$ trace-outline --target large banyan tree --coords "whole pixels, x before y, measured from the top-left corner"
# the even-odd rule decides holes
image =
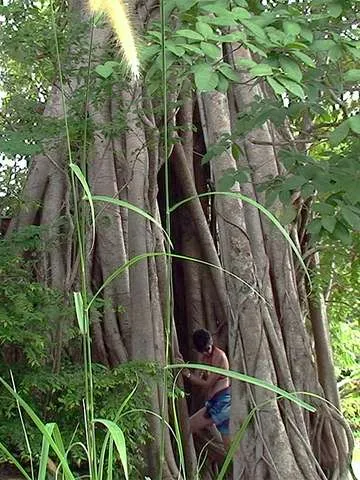
[[[54,24],[48,26],[48,51],[28,54],[52,59],[52,86],[39,97],[44,106],[43,112],[34,114],[33,131],[46,124],[38,153],[30,157],[21,210],[12,220],[8,233],[30,225],[44,225],[49,245],[38,272],[40,280],[68,295],[79,288],[79,247],[74,226],[74,207],[84,218],[87,287],[90,298],[113,272],[136,256],[169,251],[163,233],[155,223],[120,204],[94,200],[96,228],[93,240],[89,205],[80,183],[74,203],[68,162],[79,165],[94,197],[105,196],[130,203],[151,215],[172,233],[172,302],[169,307],[168,257],[147,255],[106,284],[90,314],[92,338],[93,360],[112,367],[132,359],[165,361],[164,326],[170,310],[173,354],[181,351],[185,359],[194,360],[190,336],[196,328],[205,327],[214,334],[216,343],[227,349],[231,368],[298,394],[317,408],[311,413],[263,388],[233,380],[231,427],[234,436],[253,407],[258,407],[233,461],[233,478],[246,480],[279,479],[311,480],[344,478],[352,443],[341,417],[324,310],[320,292],[313,293],[304,268],[284,234],[249,198],[265,206],[265,191],[257,187],[286,173],[280,150],[306,155],[313,126],[310,105],[304,106],[303,125],[293,125],[286,115],[272,122],[269,107],[302,108],[311,95],[312,103],[320,102],[323,94],[314,74],[326,63],[321,47],[312,51],[312,41],[329,42],[318,2],[291,4],[280,2],[188,0],[164,2],[163,18],[155,0],[141,0],[129,6],[129,15],[138,34],[140,58],[140,77],[133,81],[118,58],[119,48],[105,17],[90,18],[87,6],[79,1],[55,7]],[[295,212],[289,232],[293,243],[301,253],[307,248],[308,236],[306,231],[312,192],[305,198],[295,186],[286,202]],[[188,477],[194,478],[196,463],[195,447],[187,430],[187,405],[179,402]],[[144,473],[156,479],[159,463],[160,424],[154,420],[151,426],[154,439],[145,453],[147,467]],[[176,479],[178,472],[177,456],[170,438],[166,436],[162,476]],[[63,324],[59,324],[52,338],[61,357]],[[61,73],[56,65],[54,25],[57,32]],[[161,390],[153,396],[153,409],[160,412]],[[277,199],[270,208],[277,214],[284,208]],[[193,400],[190,411],[199,405]],[[162,48],[162,34],[167,41]]]

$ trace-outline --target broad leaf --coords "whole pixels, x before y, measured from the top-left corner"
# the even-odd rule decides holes
[[[220,65],[219,63],[218,69],[226,78],[235,82],[239,82],[239,75],[233,69],[229,64],[225,63],[221,63]]]
[[[292,53],[294,55],[300,59],[303,63],[310,67],[315,68],[316,66],[314,61],[306,54],[302,52],[297,50],[293,50]]]
[[[349,128],[350,129],[348,120],[346,120],[340,124],[337,128],[330,133],[329,138],[330,143],[332,146],[336,146],[340,144],[347,136],[349,132]]]
[[[337,222],[336,217],[332,216],[322,216],[321,221],[322,226],[330,233],[332,233],[334,230]]]
[[[222,50],[217,46],[213,44],[205,42],[201,42],[200,45],[201,50],[203,51],[205,55],[214,60],[218,60],[222,55]]]
[[[289,34],[296,36],[301,33],[301,29],[300,25],[294,22],[288,21],[284,21],[283,23],[283,27],[284,31],[287,35],[291,35]]]
[[[183,37],[188,39],[201,41],[204,40],[204,37],[199,33],[195,31],[187,29],[181,29],[177,31],[176,30],[175,35]]]
[[[302,73],[297,63],[293,60],[288,57],[284,56],[280,56],[279,61],[282,68],[286,76],[293,80],[299,83],[302,79]]]
[[[360,82],[360,69],[349,69],[344,75],[344,80],[348,82]]]
[[[197,22],[195,26],[197,32],[202,35],[204,39],[206,39],[211,38],[214,34],[214,33],[211,27],[207,23],[201,22]]]
[[[311,48],[315,51],[327,51],[331,48],[337,44],[332,40],[330,39],[324,39],[322,40],[315,40],[313,43]]]
[[[351,227],[355,230],[360,231],[360,216],[352,211],[349,207],[345,206],[343,206],[340,211],[340,213],[342,216]]]
[[[276,95],[282,95],[286,93],[286,91],[285,87],[278,82],[278,81],[271,77],[267,77],[266,79],[269,84],[274,91]]]
[[[219,78],[217,72],[215,72],[212,66],[203,62],[202,64],[194,65],[193,70],[195,78],[195,84],[199,92],[208,92],[213,91],[217,88]]]
[[[335,18],[339,17],[341,15],[342,11],[342,6],[339,4],[341,3],[330,3],[327,8],[328,10],[329,15]]]
[[[348,123],[352,131],[357,134],[360,134],[360,114],[356,114],[358,115],[353,116],[348,119]]]
[[[273,73],[272,67],[270,65],[266,64],[257,64],[256,66],[252,67],[249,71],[250,74],[256,76],[271,76]]]
[[[304,99],[305,95],[305,94],[301,86],[297,83],[287,78],[281,76],[280,78],[280,76],[276,78],[289,92],[302,99]]]

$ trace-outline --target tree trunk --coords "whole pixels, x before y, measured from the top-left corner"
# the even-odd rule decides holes
[[[231,368],[274,384],[287,390],[323,394],[337,406],[338,402],[333,386],[334,374],[328,367],[332,364],[324,320],[311,302],[314,334],[319,369],[314,363],[303,311],[300,304],[292,252],[279,232],[257,209],[238,198],[223,194],[209,200],[195,198],[178,208],[172,215],[173,242],[176,252],[190,259],[174,261],[173,272],[175,337],[173,341],[174,356],[181,350],[187,360],[193,358],[191,336],[195,328],[206,327],[213,333],[218,344],[228,349]],[[311,414],[263,389],[234,381],[232,385],[232,404],[231,427],[234,436],[253,407],[259,408],[242,442],[233,463],[234,478],[246,480],[278,479],[315,480],[340,477],[345,470],[348,446],[341,430],[341,419],[336,411],[318,400],[302,396],[319,408],[315,414]],[[162,125],[157,109],[153,109],[143,84],[132,85],[124,82],[101,91],[101,101],[86,106],[92,123],[91,146],[87,161],[87,177],[92,194],[125,200],[150,213],[159,221],[164,211],[163,171],[161,167]],[[224,134],[231,134],[237,114],[247,109],[257,95],[262,96],[261,86],[249,85],[247,76],[227,94],[216,92],[196,96],[189,81],[185,81],[180,93],[181,107],[173,119],[178,133],[170,159],[171,175],[169,180],[173,202],[208,192],[213,180],[217,189],[226,170],[247,166],[252,173],[251,183],[234,186],[233,191],[263,203],[254,186],[270,174],[276,176],[280,167],[272,145],[253,145],[251,137],[271,144],[272,136],[267,124],[251,133],[250,137],[241,140],[245,153],[236,161],[229,149],[215,158],[210,167],[201,165],[200,156]],[[131,359],[165,362],[164,321],[167,309],[167,266],[163,257],[143,259],[103,288],[96,309],[91,312],[94,360],[113,366]],[[23,195],[28,205],[11,224],[11,230],[35,223],[49,226],[49,235],[56,238],[46,259],[49,270],[47,283],[66,292],[77,287],[79,261],[75,245],[59,236],[58,216],[64,215],[71,233],[66,172],[65,141],[32,160]],[[164,252],[164,242],[160,230],[140,215],[113,204],[96,202],[96,231],[93,248],[88,227],[86,253],[89,295],[95,294],[109,275],[132,258],[145,253]],[[177,478],[176,451],[166,430],[164,437],[164,458],[160,458],[162,436],[158,420],[149,419],[154,440],[145,449],[146,468],[144,474],[156,479],[161,461],[164,478]],[[193,445],[188,432],[187,404],[180,400],[179,408],[184,437],[188,476],[193,479],[196,464]],[[61,119],[64,114],[58,89],[53,88],[44,114]],[[108,29],[94,28],[94,43],[99,59],[109,47]],[[166,405],[161,409],[163,392],[161,387],[152,396],[152,409],[168,417]],[[154,2],[143,2],[135,7],[139,21],[143,25]],[[250,58],[250,53],[239,47],[234,56]],[[79,85],[69,80],[72,87],[66,94],[74,96]],[[213,265],[209,267],[190,261],[191,257]],[[191,411],[200,404],[196,399],[189,402]],[[235,274],[240,280],[224,273],[224,269]],[[79,153],[74,145],[76,159]]]

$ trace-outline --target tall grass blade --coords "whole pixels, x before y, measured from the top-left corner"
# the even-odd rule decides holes
[[[113,476],[113,439],[111,438],[109,442],[108,457],[108,463],[107,480],[112,480]]]
[[[78,165],[74,164],[75,163],[70,163],[69,166],[78,179],[82,186],[86,196],[89,202],[91,215],[92,235],[92,241],[91,250],[93,249],[95,241],[95,212],[91,194],[89,186],[85,177]]]
[[[29,455],[31,472],[31,476],[33,480],[35,480],[34,469],[32,452],[31,447],[26,428],[25,423],[23,419],[22,411],[19,403],[17,400],[17,407],[19,416],[23,431],[26,445]],[[16,393],[16,386],[12,371],[10,369],[10,375],[13,388],[13,389]]]
[[[86,334],[88,330],[87,322],[85,320],[84,310],[83,299],[81,293],[82,292],[73,292],[75,306],[76,314],[77,319],[80,331],[82,335]]]
[[[46,478],[47,470],[47,466],[49,454],[49,443],[46,437],[44,436],[43,436],[41,452],[39,461],[39,465],[38,480],[45,480]],[[49,423],[45,425],[46,430],[47,430],[49,435],[52,436],[54,431],[55,423]]]
[[[47,465],[49,457],[49,449],[50,445],[46,437],[43,435],[42,447],[39,468],[38,480],[46,480],[46,473]],[[52,422],[45,425],[45,427],[49,434],[54,440],[66,462],[67,462],[67,453],[65,450],[60,431],[57,424]],[[59,471],[63,467],[63,463],[61,460],[56,470]]]
[[[75,480],[75,478],[71,471],[66,459],[63,448],[61,449],[56,442],[49,433],[45,425],[36,414],[28,404],[12,389],[2,377],[0,377],[0,382],[5,388],[20,404],[24,409],[38,429],[43,435],[47,440],[57,456],[62,465],[65,476],[68,480]]]
[[[109,452],[113,447],[113,442],[110,436],[110,432],[108,430],[103,442],[99,462],[99,479],[103,479],[104,464],[105,460],[105,456],[107,445],[110,439]],[[131,392],[127,396],[123,402],[118,410],[114,419],[114,423],[117,423],[124,409],[131,399],[135,393],[138,387],[138,382]],[[110,468],[110,466],[107,467]],[[109,476],[109,470],[108,473]],[[112,476],[112,471],[111,474]]]
[[[244,284],[255,294],[263,301],[268,304],[267,300],[253,287],[248,283],[235,274],[227,270],[222,267],[212,264],[212,263],[195,258],[178,254],[163,252],[152,252],[148,253],[140,254],[134,257],[129,260],[124,264],[117,269],[106,278],[102,285],[99,289],[94,295],[90,301],[87,307],[87,311],[90,310],[91,306],[98,296],[107,285],[116,278],[137,263],[142,260],[153,257],[164,256],[175,258],[187,261],[190,261],[215,268],[232,277]]]
[[[119,426],[115,423],[109,420],[103,419],[94,419],[94,422],[103,424],[107,429],[111,436],[114,442],[118,452],[123,468],[126,480],[128,480],[128,471],[127,456],[126,443],[124,435],[122,431]]]
[[[180,364],[168,365],[164,367],[166,369],[185,368],[183,367],[197,369],[206,371],[231,378],[241,381],[249,383],[268,390],[281,396],[295,403],[301,407],[311,412],[315,412],[316,408],[310,404],[302,400],[292,393],[290,393],[278,387],[263,380],[238,372],[230,370],[226,370],[221,368],[208,365],[204,364],[199,364],[188,363],[184,364]]]
[[[213,195],[221,195],[239,199],[253,206],[261,211],[273,224],[279,230],[286,240],[292,249],[298,259],[300,264],[304,270],[309,281],[310,286],[311,284],[311,279],[307,268],[298,249],[286,230],[272,213],[262,205],[256,201],[251,198],[244,195],[238,192],[223,192],[215,191],[201,194],[194,196],[189,197],[179,202],[171,207],[171,212],[175,211],[176,209],[194,199],[208,196]]]
[[[24,477],[27,480],[32,480],[31,478],[18,461],[2,443],[1,441],[0,443],[0,451],[2,451],[12,464],[14,464]]]
[[[183,478],[186,478],[185,460],[181,432],[177,412],[175,400],[176,398],[175,390],[178,378],[181,373],[180,370],[176,375],[173,382],[172,387],[172,395],[171,400],[173,413],[174,423],[175,434],[177,438],[178,452],[179,455],[180,473],[182,472]]]
[[[251,420],[255,414],[259,407],[254,407],[249,413],[242,424],[240,428],[237,432],[232,442],[217,478],[217,480],[221,480],[223,479],[232,460],[238,448],[240,443],[244,436],[247,428]]]
[[[153,217],[145,211],[138,207],[126,201],[125,201],[107,196],[101,196],[95,195],[97,196],[92,196],[92,200],[95,201],[110,203],[118,206],[126,208],[142,216],[157,226],[163,233],[166,239],[170,246],[173,246],[170,238],[166,231],[158,221]]]

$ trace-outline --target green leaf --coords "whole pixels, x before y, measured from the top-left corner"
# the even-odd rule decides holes
[[[224,192],[225,191],[230,191],[233,186],[234,186],[235,182],[234,175],[232,174],[224,174],[220,179],[217,186],[217,190]]]
[[[306,183],[307,181],[303,176],[299,175],[293,175],[289,177],[283,182],[283,186],[286,190],[290,190],[297,189]]]
[[[240,58],[236,60],[236,65],[240,67],[251,68],[257,65],[252,59],[248,58]]]
[[[305,97],[305,94],[301,86],[297,83],[284,77],[278,77],[276,78],[289,92],[302,99],[306,98]]]
[[[246,40],[246,36],[245,32],[241,31],[237,31],[229,34],[222,35],[218,37],[219,41],[223,43],[228,42],[242,42]]]
[[[343,206],[340,211],[340,213],[342,216],[351,227],[355,230],[360,231],[360,216],[353,212],[349,207],[345,206]]]
[[[271,77],[267,77],[266,79],[269,84],[276,94],[281,96],[282,95],[286,93],[286,90],[278,81]]]
[[[229,82],[225,76],[221,75],[219,75],[218,80],[218,84],[216,88],[218,92],[225,93],[228,91],[229,86]]]
[[[284,31],[287,35],[291,35],[296,36],[301,33],[302,29],[301,29],[300,25],[294,22],[288,21],[284,21],[283,23],[283,27]]]
[[[264,29],[252,22],[250,21],[252,20],[240,19],[241,23],[259,40],[266,40],[266,34],[264,30]]]
[[[223,6],[219,5],[215,3],[210,3],[212,4],[202,5],[200,3],[200,9],[210,13],[215,14],[219,16],[227,15],[231,15],[231,12]]]
[[[321,214],[322,215],[334,215],[335,211],[335,210],[334,206],[330,205],[331,204],[320,202],[313,204],[312,210]]]
[[[128,479],[127,451],[125,437],[122,431],[119,426],[115,423],[109,420],[103,419],[94,419],[94,422],[103,424],[107,429],[111,437],[114,442],[116,447],[123,467],[125,478]]]
[[[83,300],[82,296],[80,292],[73,292],[75,307],[76,315],[80,331],[82,335],[86,334],[88,330],[87,327],[87,323],[85,320],[84,309]]]
[[[314,42],[313,41],[313,34],[311,30],[307,27],[303,26],[301,28],[301,35],[304,39],[310,43]]]
[[[320,233],[322,226],[320,218],[315,218],[317,219],[312,220],[307,227],[307,230],[310,234],[317,235]]]
[[[267,54],[261,49],[255,45],[251,43],[247,42],[244,42],[246,46],[251,52],[259,55],[262,57],[267,58]]]
[[[339,17],[341,15],[342,11],[342,6],[338,3],[330,3],[327,8],[328,10],[329,15],[335,18]]]
[[[229,64],[225,63],[220,63],[218,66],[218,70],[220,71],[222,75],[224,75],[226,78],[235,82],[239,82],[239,77],[238,73],[233,70],[233,69]]]
[[[188,39],[201,41],[204,40],[204,37],[199,33],[195,31],[187,29],[181,29],[177,31],[176,30],[175,35],[183,37]]]
[[[329,57],[333,62],[337,62],[342,56],[343,54],[343,50],[341,46],[340,45],[336,45],[332,47],[331,47],[328,53]]]
[[[194,198],[198,198],[207,197],[215,195],[222,195],[230,197],[239,199],[250,204],[255,207],[265,215],[268,219],[280,232],[286,240],[290,246],[296,256],[308,279],[311,285],[311,279],[306,266],[298,249],[286,230],[272,213],[261,204],[257,202],[251,198],[244,195],[238,192],[208,192],[210,193],[201,194],[194,196],[189,197],[179,202],[170,208],[170,212],[174,211],[181,206],[194,199]]]
[[[338,222],[337,221],[336,227],[333,232],[333,237],[338,240],[345,245],[350,245],[352,241],[350,232],[349,231],[342,223]]]
[[[204,54],[200,48],[194,45],[183,45],[184,49],[193,53],[197,54],[201,56],[204,56]]]
[[[268,64],[266,64],[260,63],[250,69],[249,72],[251,75],[258,76],[271,76],[273,73],[272,67]]]
[[[211,38],[214,34],[213,29],[207,23],[201,22],[196,22],[196,23],[195,27],[197,32],[202,35],[204,39],[206,39]]]
[[[199,1],[197,0],[176,0],[176,6],[179,10],[180,11],[184,12],[189,10]]]
[[[165,230],[162,226],[160,222],[159,222],[153,217],[145,211],[129,202],[119,199],[103,195],[98,195],[94,196],[91,196],[91,198],[85,198],[90,201],[109,203],[121,207],[125,208],[143,217],[158,227],[163,233],[170,245],[171,241]]]
[[[360,134],[360,114],[356,114],[358,115],[352,116],[348,119],[348,123],[352,131],[357,134]]]
[[[294,221],[297,215],[297,211],[291,204],[284,207],[281,213],[280,218],[281,223],[285,226],[288,225]]]
[[[333,233],[336,225],[337,221],[335,216],[322,216],[321,219],[321,224],[329,233]]]
[[[213,44],[205,42],[201,42],[200,45],[201,50],[203,51],[205,55],[214,60],[218,60],[222,55],[222,51],[220,48]]]
[[[232,14],[236,20],[245,19],[250,19],[251,17],[251,15],[247,9],[239,7],[236,7],[232,9]]]
[[[293,60],[288,57],[284,56],[280,56],[279,61],[282,68],[286,76],[293,80],[299,83],[302,79],[302,73],[297,63]]]
[[[325,39],[321,40],[316,40],[312,43],[312,47],[311,48],[315,51],[321,52],[322,51],[329,51],[332,47],[336,45],[336,44],[333,40],[329,39]]]
[[[218,26],[224,26],[222,27],[229,26],[233,26],[237,25],[236,21],[232,16],[228,15],[224,16],[214,17],[210,17],[207,19],[207,23],[212,24]]]
[[[236,143],[232,143],[231,145],[231,149],[232,155],[237,162],[238,162],[241,157],[242,153],[241,149],[240,148]]]
[[[316,411],[315,407],[302,400],[294,393],[290,393],[272,384],[260,379],[238,372],[208,365],[190,363],[185,364],[185,366],[188,368],[197,369],[206,371],[254,385],[263,388],[281,396],[295,403],[305,409],[312,412]],[[183,369],[184,364],[175,364],[173,365],[167,365],[165,369]],[[232,192],[225,192],[224,195],[231,195]],[[282,230],[284,230],[282,226]]]
[[[97,65],[95,69],[95,72],[100,76],[105,79],[109,78],[112,74],[113,73],[113,69],[111,65],[107,64],[102,64],[104,65]]]
[[[314,61],[306,54],[302,52],[297,50],[293,50],[292,53],[294,55],[300,59],[303,63],[310,67],[315,68],[316,66]]]
[[[10,451],[0,442],[0,451],[5,457],[5,458],[9,460],[9,462],[16,466],[16,467],[21,473],[26,480],[33,480],[24,469],[18,461]]]
[[[346,120],[343,122],[330,133],[329,138],[330,143],[332,146],[336,146],[340,144],[347,136],[349,132],[349,128],[350,129],[348,120]]]
[[[360,82],[360,69],[349,69],[344,75],[344,80],[348,82]]]
[[[78,165],[71,163],[70,162],[69,167],[73,172],[76,176],[81,184],[86,195],[89,201],[90,210],[91,216],[92,238],[91,250],[94,246],[95,240],[96,225],[95,218],[95,212],[93,202],[92,203],[90,188],[84,175]]]
[[[66,457],[63,452],[63,444],[59,440],[60,434],[59,431],[55,441],[50,434],[48,429],[44,423],[40,419],[33,410],[18,394],[14,389],[13,390],[1,376],[0,378],[0,382],[4,387],[17,401],[23,408],[29,416],[37,428],[43,435],[49,443],[52,449],[55,453],[61,463],[65,478],[69,480],[75,480],[75,477],[72,472],[67,461]],[[3,445],[0,449],[4,450]],[[19,468],[18,464],[15,465]]]
[[[203,62],[202,64],[194,65],[193,70],[195,78],[195,84],[199,92],[207,92],[214,91],[218,84],[219,78],[217,72],[214,71],[212,66]]]
[[[314,185],[310,183],[308,183],[304,185],[303,186],[301,189],[302,198],[307,199],[313,195],[315,190]]]
[[[173,53],[174,54],[179,57],[181,57],[185,54],[185,50],[182,46],[176,45],[170,42],[166,42],[166,49]]]

